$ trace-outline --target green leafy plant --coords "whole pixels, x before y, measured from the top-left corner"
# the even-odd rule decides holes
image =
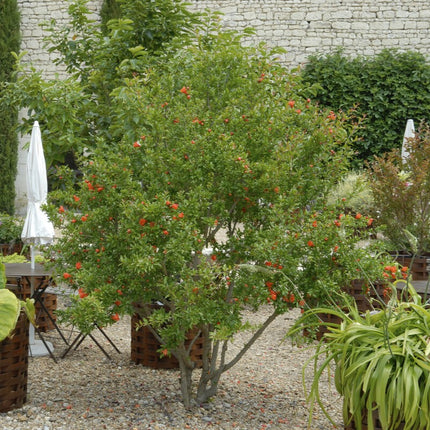
[[[399,150],[395,150],[383,156],[378,157],[369,165],[368,178],[373,196],[374,204],[373,212],[376,224],[387,239],[387,249],[395,251],[404,251],[414,255],[420,255],[430,251],[430,174],[429,170],[430,164],[430,129],[428,125],[422,124],[415,137],[408,142],[409,156],[403,161]]]
[[[430,100],[430,65],[423,55],[414,51],[402,52],[385,49],[375,56],[369,57],[349,57],[340,50],[331,54],[311,56],[303,71],[304,81],[318,86],[314,97],[324,106],[335,110],[356,108],[356,116],[362,120],[360,129],[356,132],[358,139],[354,142],[355,158],[354,163],[361,168],[363,160],[371,160],[374,155],[380,155],[393,149],[400,147],[407,119],[412,118],[418,122],[429,118]]]
[[[355,214],[359,213],[369,215],[374,207],[373,196],[371,191],[370,184],[365,172],[359,172],[351,171],[337,184],[332,188],[327,201],[329,205],[339,205],[345,212]]]
[[[79,175],[64,167],[58,170],[58,190],[50,194],[48,212],[62,234],[47,255],[58,274],[78,292],[63,318],[89,333],[95,322],[103,326],[139,309],[143,321],[161,344],[160,354],[173,354],[180,363],[182,396],[185,405],[201,404],[217,393],[220,376],[233,366],[279,314],[300,303],[295,281],[306,277],[298,268],[306,262],[308,248],[315,268],[319,256],[326,262],[336,244],[303,248],[302,226],[308,228],[310,214],[324,212],[328,189],[346,172],[350,138],[353,132],[343,115],[322,109],[308,98],[309,89],[302,84],[300,76],[283,68],[276,59],[277,51],[262,46],[243,47],[243,34],[219,31],[218,17],[208,14],[200,24],[193,26],[193,34],[183,34],[190,22],[187,18],[177,33],[157,48],[136,45],[136,24],[131,17],[110,21],[111,36],[101,39],[86,14],[85,2],[77,1],[71,6],[72,26],[53,34],[53,43],[71,76],[66,82],[44,82],[36,73],[19,80],[10,94],[45,118],[45,130],[54,152],[58,147],[63,154],[66,147],[86,156],[76,158]],[[195,391],[192,382],[194,366],[184,340],[191,327],[204,336],[203,369]],[[274,309],[270,316],[258,327],[243,320],[243,309],[256,310],[267,304]],[[252,330],[250,341],[227,363],[227,349],[236,332]],[[315,302],[327,299],[319,283],[309,281]],[[323,242],[323,228],[334,228],[326,221],[318,234]],[[325,275],[341,279],[336,269]],[[335,281],[329,295],[341,288]],[[126,2],[129,8],[142,2]],[[164,304],[155,310],[153,302]]]
[[[126,0],[119,2],[121,16],[106,23],[108,34],[103,33],[101,23],[92,19],[86,0],[77,0],[70,3],[68,10],[70,18],[66,24],[60,25],[54,20],[45,23],[47,51],[55,53],[56,63],[68,73],[68,78],[58,77],[48,80],[44,79],[41,72],[22,60],[25,53],[14,55],[17,63],[14,76],[17,80],[6,83],[1,103],[9,109],[22,107],[29,114],[22,118],[18,128],[23,134],[30,132],[35,119],[40,123],[47,165],[50,171],[55,171],[57,165],[66,164],[78,171],[76,158],[96,146],[99,138],[117,142],[122,137],[112,133],[111,91],[121,84],[123,77],[131,77],[142,67],[146,67],[151,62],[157,62],[166,46],[172,46],[171,41],[178,37],[184,42],[192,28],[197,25],[197,15],[189,11],[182,1],[170,0],[147,1],[141,0]],[[121,67],[124,61],[128,66]]]
[[[0,243],[12,245],[21,242],[21,235],[23,228],[24,222],[22,218],[16,216],[12,216],[6,213],[0,213]]]
[[[0,342],[12,335],[22,309],[24,310],[29,320],[34,324],[35,311],[33,299],[28,299],[25,301],[19,300],[15,294],[12,291],[5,289],[6,280],[5,271],[5,267],[3,263],[0,263]]]
[[[113,19],[117,19],[121,17],[121,12],[119,4],[116,0],[104,0],[100,11],[101,23],[101,29],[104,35],[109,34],[108,22]]]
[[[403,429],[430,429],[429,397],[430,389],[430,367],[428,363],[429,346],[428,341],[430,334],[429,328],[430,314],[428,305],[422,304],[421,299],[412,286],[408,284],[408,301],[402,301],[397,298],[397,291],[394,283],[391,299],[385,308],[375,313],[360,314],[354,306],[346,303],[347,313],[331,308],[313,309],[306,312],[295,324],[288,334],[292,336],[313,320],[315,315],[322,312],[331,314],[339,318],[342,322],[328,324],[329,331],[318,345],[315,355],[305,366],[313,363],[314,369],[313,381],[308,396],[312,410],[317,403],[329,417],[320,398],[319,383],[325,372],[333,363],[336,390],[343,396],[343,417],[346,425],[353,420],[358,430],[364,428],[362,423],[367,421],[367,429],[372,430],[376,428],[375,412],[381,428],[387,430]]]
[[[18,119],[18,109],[16,105],[5,105],[0,103],[0,115],[2,119],[0,127],[0,141],[2,142],[0,146],[0,175],[2,179],[0,183],[0,212],[6,212],[13,215],[14,210],[15,188],[15,182],[17,166],[18,142],[16,130]],[[17,0],[5,0],[0,3],[0,98],[3,92],[3,83],[14,81],[14,59],[11,52],[19,52],[20,46],[20,16]]]
[[[345,173],[350,129],[346,128],[343,116],[322,110],[308,99],[299,76],[286,70],[275,60],[276,52],[260,47],[242,47],[240,34],[219,31],[217,22],[208,17],[205,30],[197,27],[193,43],[128,77],[111,94],[112,133],[123,138],[120,143],[101,140],[80,162],[81,178],[76,184],[68,169],[61,169],[60,189],[50,195],[49,214],[62,233],[53,248],[54,266],[61,277],[79,292],[65,316],[87,332],[95,321],[102,325],[115,322],[123,314],[135,313],[137,303],[144,323],[148,326],[162,345],[160,352],[174,355],[180,363],[182,396],[186,406],[206,401],[216,393],[221,374],[233,366],[278,315],[299,304],[299,294],[292,281],[305,276],[298,269],[308,254],[303,252],[304,235],[298,241],[293,233],[309,222],[311,214],[324,210],[326,196],[334,181]],[[185,340],[187,331],[195,327],[205,336],[203,368],[195,394],[191,383],[194,367]],[[235,333],[251,329],[251,339],[232,360],[226,362],[226,350]],[[257,310],[268,303],[274,310],[260,327],[243,321],[242,309]],[[317,246],[311,249],[314,262],[330,251],[313,237]],[[334,232],[336,215],[331,223],[321,222],[320,238],[323,242],[325,228]],[[313,289],[317,301],[319,284],[314,282]],[[153,302],[161,302],[164,306],[154,310]],[[344,223],[366,222],[364,217]],[[332,295],[341,287],[333,282]]]

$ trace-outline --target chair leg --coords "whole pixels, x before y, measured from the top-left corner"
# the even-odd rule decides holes
[[[38,302],[45,313],[53,325],[54,327],[61,337],[66,345],[68,345],[68,341],[67,340],[58,326],[56,321],[55,321],[50,313],[46,307],[43,301],[43,297],[37,296],[35,303]]]
[[[94,337],[90,332],[89,335],[89,336],[100,349],[108,359],[112,361],[112,359],[105,349],[102,346]]]
[[[121,354],[121,352],[118,348],[113,342],[102,329],[97,324],[97,327],[102,334],[108,341],[114,349],[115,349],[117,353]]]
[[[65,351],[61,357],[62,359],[66,357],[66,356],[70,351],[74,346],[76,350],[85,338],[87,336],[83,335],[85,334],[79,333],[73,341],[68,347]]]
[[[93,333],[85,334],[80,332],[73,341],[68,347],[60,358],[65,358],[72,348],[77,349],[81,344],[88,335],[91,339],[99,348],[109,360],[112,360],[111,356],[108,353],[92,334]],[[107,335],[97,324],[94,324],[111,345],[118,353],[122,353],[120,351],[110,338]]]
[[[43,335],[42,335],[40,331],[36,326],[35,329],[41,340],[43,344],[48,352],[50,356],[54,361],[56,363],[58,363],[51,349],[45,340]],[[29,345],[30,351],[30,355],[31,353],[31,345]]]

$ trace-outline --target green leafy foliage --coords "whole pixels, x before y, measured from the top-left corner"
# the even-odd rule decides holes
[[[430,66],[423,55],[412,51],[400,52],[393,50],[385,50],[373,57],[362,57],[350,58],[340,51],[327,55],[312,56],[302,72],[306,83],[319,85],[315,97],[324,106],[336,110],[340,109],[347,110],[355,108],[357,117],[362,118],[361,128],[358,132],[359,139],[355,142],[356,164],[361,165],[363,160],[370,160],[373,155],[380,155],[392,149],[400,147],[407,119],[411,118],[418,122],[429,118],[430,108]]]
[[[79,292],[63,316],[88,333],[95,323],[105,325],[136,311],[136,306],[163,346],[180,361],[184,404],[190,406],[193,366],[183,340],[189,329],[196,326],[205,337],[203,370],[195,398],[200,404],[216,393],[220,375],[234,365],[276,316],[301,302],[301,296],[311,303],[324,303],[341,288],[345,273],[356,276],[350,245],[359,239],[354,230],[367,220],[350,217],[337,226],[338,215],[324,208],[328,189],[347,171],[348,142],[353,131],[343,116],[322,109],[306,97],[309,92],[296,74],[288,72],[276,62],[276,51],[268,51],[264,46],[244,48],[239,33],[219,31],[217,22],[210,16],[185,37],[193,17],[178,10],[176,2],[121,2],[122,18],[109,21],[107,38],[89,17],[85,2],[78,0],[70,5],[71,24],[57,31],[52,27],[51,42],[70,75],[67,80],[44,81],[39,74],[19,68],[21,80],[4,96],[31,110],[44,125],[47,157],[52,163],[64,160],[68,150],[86,157],[78,157],[79,175],[64,168],[58,170],[59,189],[50,195],[49,213],[62,234],[49,254],[59,275]],[[254,329],[251,341],[227,364],[226,360],[227,345],[237,331]],[[268,304],[274,311],[260,327],[252,327],[242,320],[242,309],[255,309]],[[331,279],[327,285],[314,281],[322,272]],[[160,7],[164,14],[153,16],[152,7]],[[154,302],[164,306],[154,308]]]
[[[428,363],[430,311],[410,284],[407,289],[410,300],[405,302],[397,298],[396,286],[392,285],[393,293],[387,307],[373,314],[368,313],[361,315],[354,306],[348,305],[348,313],[332,309],[314,309],[305,313],[296,323],[289,333],[291,335],[300,330],[317,314],[322,312],[337,316],[342,322],[338,324],[330,324],[329,331],[318,345],[316,354],[305,366],[312,364],[315,370],[314,377],[308,396],[312,409],[315,403],[319,404],[327,414],[321,401],[319,390],[319,381],[331,364],[335,364],[335,387],[343,397],[343,416],[345,424],[354,420],[356,429],[361,429],[363,414],[367,419],[367,429],[372,430],[376,429],[373,414],[375,410],[384,430],[396,430],[402,423],[407,430],[430,429],[429,398],[430,389],[429,377],[430,367]]]
[[[112,19],[116,19],[120,18],[121,14],[120,8],[118,2],[115,0],[104,0],[102,6],[100,13],[102,23],[101,28],[103,34],[108,35],[109,31],[107,23]]]
[[[2,179],[0,183],[0,211],[13,214],[14,209],[16,168],[17,160],[18,142],[15,128],[17,123],[18,115],[17,106],[13,105],[9,106],[0,103],[0,116],[2,119],[0,127],[0,175]],[[3,92],[2,84],[13,80],[14,59],[11,53],[13,51],[18,52],[20,48],[20,16],[16,0],[5,0],[0,2],[0,98]]]
[[[24,220],[21,218],[16,216],[12,216],[6,213],[0,213],[0,243],[4,244],[8,244],[12,245],[21,242],[21,235],[23,228],[24,224]]]
[[[29,132],[35,119],[39,121],[41,127],[46,159],[48,167],[55,169],[57,165],[66,163],[70,166],[76,168],[76,160],[81,154],[97,145],[98,139],[119,140],[119,136],[112,136],[110,127],[113,120],[111,106],[112,102],[111,95],[112,90],[121,85],[123,78],[132,76],[142,67],[146,68],[149,60],[156,62],[159,55],[168,44],[178,37],[185,42],[187,33],[197,21],[196,15],[189,12],[182,2],[174,0],[164,0],[150,1],[128,0],[119,2],[121,9],[121,17],[108,21],[108,34],[104,34],[100,23],[92,19],[86,0],[76,0],[69,5],[70,21],[60,26],[54,19],[46,23],[45,28],[49,35],[46,39],[47,50],[56,54],[55,62],[68,72],[68,78],[59,77],[49,80],[42,79],[42,74],[30,66],[21,63],[21,57],[15,55],[17,61],[16,70],[17,82],[9,82],[1,99],[7,107],[27,108],[28,114],[18,128],[22,133]],[[125,61],[128,67],[121,67]]]
[[[34,323],[35,311],[33,299],[27,299],[25,302],[18,299],[14,293],[5,288],[6,283],[5,268],[4,264],[0,262],[0,342],[12,335],[19,317],[21,310],[25,311],[27,316],[32,323]]]
[[[77,154],[78,173],[59,167],[57,191],[50,193],[48,211],[61,235],[48,255],[59,276],[78,292],[63,317],[88,333],[96,322],[103,326],[135,311],[138,304],[144,323],[150,326],[164,350],[178,358],[181,369],[181,388],[185,406],[191,406],[194,367],[184,342],[189,329],[195,327],[204,337],[203,369],[194,399],[201,404],[216,393],[220,375],[233,366],[278,315],[299,304],[299,296],[312,293],[313,302],[326,302],[328,289],[333,296],[341,286],[331,253],[344,232],[367,220],[349,217],[344,230],[333,224],[336,216],[328,210],[317,236],[305,238],[313,233],[310,216],[324,212],[328,190],[348,170],[349,141],[354,131],[343,115],[325,110],[307,98],[308,91],[297,74],[288,72],[276,60],[277,52],[261,46],[243,47],[242,34],[220,31],[217,17],[207,13],[191,34],[185,34],[194,18],[177,10],[177,2],[121,2],[122,18],[109,21],[110,36],[102,37],[97,23],[90,22],[84,1],[78,0],[71,5],[72,24],[52,34],[53,46],[71,76],[68,80],[44,82],[37,73],[24,74],[7,96],[32,109],[44,123],[47,158],[58,161],[70,150]],[[174,6],[175,17],[154,16],[154,32],[168,23],[174,29],[147,41],[149,33],[141,34],[137,30],[150,14],[149,8]],[[229,362],[225,361],[228,343],[237,331],[253,329],[250,342]],[[257,310],[268,304],[274,311],[260,327],[252,327],[243,320],[243,309]],[[310,278],[317,275],[319,257],[332,267],[333,280],[328,288]],[[341,263],[352,262],[353,256],[347,252]],[[360,237],[347,233],[349,243]],[[297,270],[309,262],[309,271]],[[315,239],[315,247],[303,245]],[[324,242],[324,229],[331,240]]]
[[[411,254],[420,255],[430,251],[430,131],[429,125],[422,124],[414,138],[410,139],[407,144],[409,155],[406,159],[402,161],[401,152],[397,149],[381,157],[376,157],[367,173],[374,201],[373,211],[377,226],[383,233],[387,240],[387,248],[393,251],[406,251]]]
[[[186,405],[190,404],[192,362],[184,345],[185,335],[190,328],[197,327],[205,336],[204,368],[195,397],[200,404],[215,394],[220,375],[234,364],[276,316],[299,304],[299,297],[312,291],[314,302],[327,300],[327,290],[332,294],[341,287],[339,271],[327,289],[310,279],[317,274],[314,269],[302,272],[296,269],[310,257],[313,269],[322,258],[334,268],[332,252],[345,230],[333,224],[338,215],[329,212],[321,223],[317,239],[310,218],[323,210],[328,189],[347,169],[348,138],[351,133],[343,117],[321,109],[305,97],[306,91],[297,75],[286,70],[274,59],[276,53],[261,47],[242,47],[240,34],[220,32],[209,16],[204,30],[198,27],[192,44],[174,51],[124,80],[111,94],[111,132],[119,141],[103,140],[80,161],[81,176],[77,183],[72,173],[62,170],[59,190],[50,194],[49,214],[62,233],[53,249],[55,270],[79,293],[65,317],[88,332],[93,322],[105,325],[135,311],[138,303],[145,323],[152,327],[162,346],[182,363],[183,398]],[[239,331],[252,328],[242,320],[242,309],[256,309],[269,304],[274,311],[260,328],[255,328],[251,343],[227,364],[225,353],[228,342]],[[354,227],[368,220],[350,217],[344,224],[351,233],[348,240],[353,244],[359,237],[352,234]],[[315,248],[305,245],[311,238],[304,235],[306,230],[315,242]],[[158,302],[165,306],[157,308],[151,306]]]

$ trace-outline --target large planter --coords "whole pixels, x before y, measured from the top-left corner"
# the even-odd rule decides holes
[[[373,426],[374,430],[383,430],[382,426],[379,420],[377,411],[373,411],[372,416]],[[369,425],[368,421],[367,412],[365,409],[363,412],[361,423],[361,429],[363,430],[367,430],[369,429]],[[357,426],[354,421],[353,419],[349,424],[344,425],[344,430],[357,430]],[[401,422],[396,428],[396,430],[403,430],[405,426],[405,423]]]
[[[173,356],[160,356],[159,350],[161,346],[150,330],[147,326],[143,326],[136,330],[136,327],[141,321],[139,314],[135,313],[132,317],[131,322],[131,359],[134,363],[157,369],[175,369],[179,368],[179,361]],[[201,334],[193,345],[191,351],[191,359],[197,367],[202,367],[203,349],[203,343],[204,339]],[[185,345],[189,346],[192,340],[197,333],[197,328],[188,333]]]
[[[428,270],[430,266],[430,255],[422,255],[413,257],[407,254],[403,254],[395,254],[394,256],[397,262],[403,266],[407,266],[412,277],[412,280],[428,280]]]
[[[314,336],[315,340],[319,341],[323,338],[324,334],[330,331],[327,326],[327,324],[339,324],[341,321],[341,319],[331,314],[325,313],[318,313],[317,316],[321,322],[321,325],[315,327],[311,329],[306,327],[303,330],[303,336],[306,337]]]
[[[344,291],[353,297],[359,311],[361,312],[370,311],[374,309],[380,309],[384,304],[388,303],[389,298],[386,283],[382,281],[375,281],[370,284],[368,281],[361,279],[354,279],[348,286],[344,288]]]
[[[7,338],[0,343],[0,412],[6,412],[10,410],[22,407],[27,399],[28,356],[29,334],[29,322],[24,312],[22,311],[18,320],[13,337]]]
[[[23,248],[23,244],[19,242],[20,243],[11,243],[13,244],[5,243],[0,243],[0,251],[3,256],[15,254],[14,253],[20,254],[21,253]]]
[[[55,328],[54,324],[43,309],[39,302],[36,302],[35,306],[36,314],[36,323],[40,331],[44,333]],[[57,294],[45,293],[40,297],[45,307],[50,314],[53,320],[56,321],[56,317],[55,312],[57,308]],[[31,297],[31,285],[24,276],[20,281],[21,285],[19,292],[14,291],[19,299],[24,300]],[[35,286],[45,287],[49,280],[46,276],[42,276],[40,277],[34,277]],[[16,278],[12,277],[7,279],[7,283],[11,285],[16,285],[17,282]]]

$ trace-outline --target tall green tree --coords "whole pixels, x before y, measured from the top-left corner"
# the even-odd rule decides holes
[[[0,211],[12,214],[14,210],[15,185],[18,145],[17,137],[15,128],[18,116],[16,107],[0,105],[0,116],[1,120],[0,127],[0,175],[2,179],[0,182]],[[0,0],[0,83],[9,82],[13,79],[14,59],[10,52],[18,52],[20,48],[20,16],[16,0]],[[0,86],[0,96],[2,91]]]
[[[62,26],[53,19],[46,29],[48,33],[47,42],[49,51],[55,53],[58,64],[68,72],[70,77],[45,80],[40,72],[22,63],[18,63],[17,70],[19,74],[17,85],[10,85],[8,93],[2,98],[10,106],[18,106],[27,108],[28,116],[22,119],[21,131],[29,132],[36,117],[45,133],[43,137],[45,153],[48,166],[54,166],[74,158],[95,146],[98,139],[105,138],[118,142],[120,136],[112,136],[111,125],[113,121],[111,91],[122,84],[123,80],[139,73],[150,62],[160,62],[161,55],[175,38],[180,37],[183,42],[197,21],[196,15],[188,11],[182,1],[176,0],[124,0],[120,2],[121,18],[108,20],[108,34],[104,35],[100,22],[92,19],[86,0],[76,0],[69,5],[68,12],[71,19]]]

